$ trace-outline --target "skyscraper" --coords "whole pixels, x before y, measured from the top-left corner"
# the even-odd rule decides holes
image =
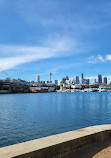
[[[107,84],[107,77],[104,77],[104,84]]]
[[[55,84],[57,87],[58,83],[58,80],[55,80]]]
[[[94,77],[93,82],[93,84],[96,84],[96,79]]]
[[[90,83],[89,79],[84,78],[83,80],[83,84],[88,85],[89,85],[89,81]]]
[[[70,77],[66,76],[66,80],[69,80],[69,78]]]
[[[82,72],[81,77],[81,84],[84,84],[83,80],[84,78],[84,74]]]
[[[36,81],[39,85],[40,81],[40,76],[38,75],[36,75]]]
[[[66,78],[64,76],[62,79],[62,83],[65,83],[66,82]]]
[[[98,74],[98,83],[101,84],[102,84],[102,75]]]
[[[74,76],[74,80],[73,78],[74,84],[79,84],[79,77],[78,76]]]

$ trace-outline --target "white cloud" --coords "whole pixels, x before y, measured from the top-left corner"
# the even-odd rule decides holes
[[[98,55],[98,60],[102,62],[106,61],[105,60],[101,55]]]
[[[110,62],[111,60],[111,54],[108,54],[103,57],[102,55],[92,56],[88,58],[87,62],[90,63],[94,64],[99,63],[103,63]]]
[[[80,50],[78,49],[82,47],[78,44],[79,43],[73,41],[70,39],[62,38],[62,39],[50,41],[48,42],[44,42],[44,45],[40,46],[31,46],[11,45],[0,45],[0,67],[4,70],[11,69],[18,65],[26,63],[43,59],[52,58],[61,56],[65,56],[73,54],[77,54],[81,52],[81,48]]]
[[[92,56],[88,58],[87,62],[90,63],[94,64],[97,63],[101,62],[104,63],[105,61],[105,57],[104,59],[102,55],[98,55],[96,56]]]
[[[107,54],[109,55],[106,55],[106,59],[107,61],[111,61],[111,54]]]

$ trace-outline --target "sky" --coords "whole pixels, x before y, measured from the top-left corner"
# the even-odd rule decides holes
[[[7,77],[14,78],[19,78],[31,81],[36,79],[36,74],[39,75],[41,80],[49,80],[49,73],[52,72],[52,79],[54,80],[58,79],[60,80],[65,76],[69,76],[71,79],[75,76],[80,76],[83,72],[85,77],[92,79],[97,77],[98,73],[108,77],[108,81],[111,82],[111,1],[109,0],[66,0],[0,0],[0,78],[2,79]]]

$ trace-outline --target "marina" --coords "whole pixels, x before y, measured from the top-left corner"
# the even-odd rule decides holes
[[[78,89],[68,89],[61,87],[59,91],[58,89],[57,92],[106,92],[111,91],[111,89],[103,88],[92,88]]]

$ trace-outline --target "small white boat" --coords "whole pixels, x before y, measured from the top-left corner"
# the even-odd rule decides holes
[[[104,88],[98,88],[99,92],[106,92],[108,91]]]

